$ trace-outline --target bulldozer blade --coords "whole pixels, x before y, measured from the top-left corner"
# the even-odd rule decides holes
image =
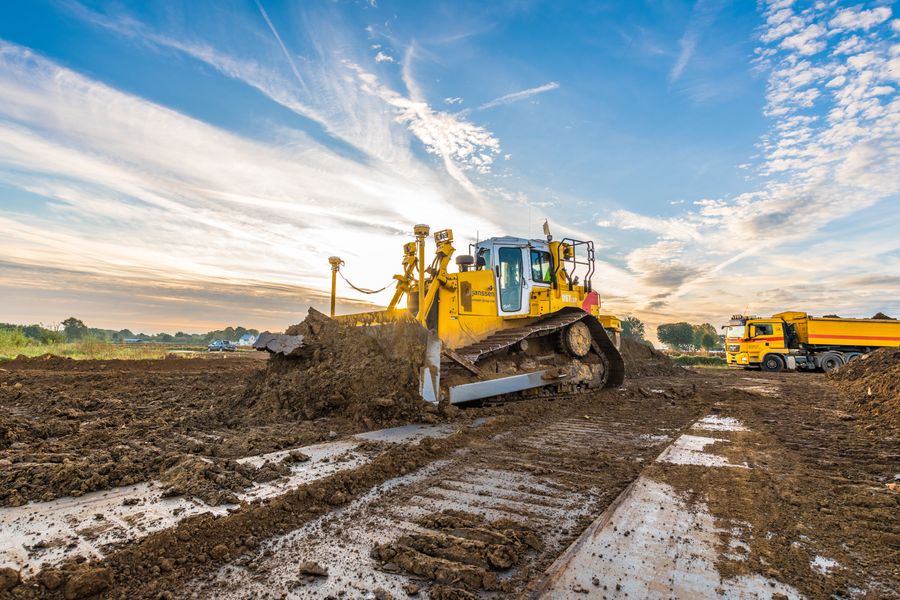
[[[421,370],[420,381],[420,394],[425,401],[437,404],[440,399],[440,382],[441,342],[436,333],[432,331],[428,331],[425,349],[424,364]]]
[[[303,345],[303,335],[273,334],[269,332],[264,332],[259,334],[257,339],[253,346],[256,350],[263,351],[267,351],[274,354],[280,354],[286,356],[290,356],[297,352]]]

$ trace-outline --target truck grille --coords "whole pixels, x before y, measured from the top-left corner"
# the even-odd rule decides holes
[[[739,352],[740,348],[740,344],[731,344],[733,345],[728,345],[728,351],[731,352]]]

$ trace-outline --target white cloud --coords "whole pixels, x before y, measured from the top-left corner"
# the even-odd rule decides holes
[[[827,43],[822,38],[825,33],[825,28],[818,24],[814,23],[809,25],[798,33],[785,37],[780,44],[783,49],[790,50],[796,50],[800,55],[807,56],[817,53],[825,49]]]
[[[665,219],[650,217],[625,210],[617,210],[612,212],[611,219],[606,219],[596,224],[606,227],[613,227],[621,229],[635,229],[648,231],[656,233],[666,240],[697,241],[701,236],[695,224],[683,219],[673,218]]]
[[[679,50],[677,59],[669,73],[668,80],[670,84],[678,80],[695,54],[702,33],[711,26],[722,7],[722,3],[718,0],[696,0],[692,8],[691,15],[684,33],[678,42]]]
[[[381,83],[375,75],[366,71],[356,64],[349,61],[344,61],[344,66],[354,74],[361,90],[372,97],[376,97],[395,109],[394,118],[396,122],[404,124],[421,141],[427,152],[440,157],[448,174],[475,197],[481,199],[482,194],[463,172],[470,169],[480,173],[489,173],[495,156],[500,153],[500,142],[487,130],[468,121],[460,116],[435,110],[424,101],[411,75],[410,63],[412,54],[410,50],[404,63],[403,74],[410,96],[405,96]]]
[[[389,62],[391,63],[396,62],[392,56],[388,55],[381,51],[379,51],[375,57],[375,61],[379,63],[385,62]]]
[[[697,43],[697,39],[683,37],[679,42],[680,51],[678,57],[669,74],[669,82],[672,83],[678,80],[694,53]]]
[[[556,82],[549,82],[549,83],[504,95],[478,106],[477,110],[483,110],[524,100],[533,96],[554,90],[559,89],[560,85]]]
[[[868,30],[890,19],[892,12],[890,7],[883,6],[868,10],[863,10],[859,7],[848,8],[840,10],[829,22],[829,26],[834,29],[843,29],[847,30],[858,29]]]
[[[840,54],[848,54],[858,50],[863,46],[862,40],[858,37],[854,35],[841,41],[833,50],[833,54],[839,55]]]
[[[456,105],[464,103],[464,99],[460,97],[448,97],[444,98],[444,104]]]

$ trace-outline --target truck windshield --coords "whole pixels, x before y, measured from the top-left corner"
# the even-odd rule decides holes
[[[746,333],[746,325],[738,325],[736,326],[731,326],[726,329],[726,338],[744,338]]]

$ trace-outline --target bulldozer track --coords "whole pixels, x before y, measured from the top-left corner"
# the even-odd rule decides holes
[[[459,354],[474,363],[489,354],[507,348],[529,337],[542,336],[562,329],[567,326],[588,316],[583,310],[560,312],[542,319],[533,324],[523,327],[501,330],[481,341],[457,350]]]
[[[559,331],[572,324],[582,320],[588,325],[598,352],[606,357],[608,361],[609,374],[606,386],[617,386],[622,384],[625,375],[624,362],[619,351],[610,339],[602,325],[592,316],[583,310],[575,308],[567,308],[529,325],[517,328],[501,330],[481,341],[457,350],[457,354],[474,365],[480,360],[493,353],[510,347],[529,338],[546,336]]]

